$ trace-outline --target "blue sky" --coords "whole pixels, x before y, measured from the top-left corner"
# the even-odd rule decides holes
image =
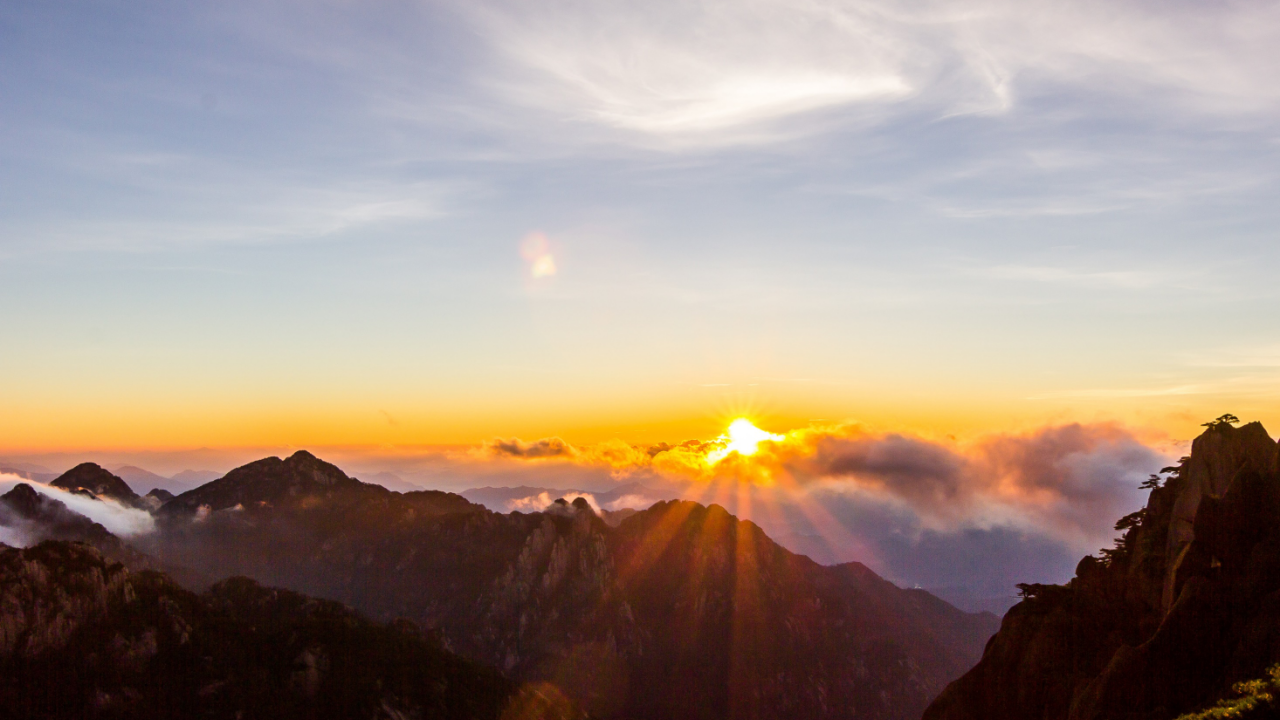
[[[10,447],[475,442],[496,434],[651,440],[718,426],[721,407],[745,402],[790,428],[817,417],[946,434],[1074,420],[1115,419],[1184,437],[1220,410],[1275,420],[1280,342],[1275,267],[1279,10],[1263,3],[754,2],[6,3],[0,17],[0,316]],[[556,273],[533,278],[519,244],[543,232]]]

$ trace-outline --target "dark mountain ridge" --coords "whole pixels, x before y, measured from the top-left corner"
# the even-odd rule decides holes
[[[949,686],[925,713],[925,720],[1009,719],[1082,720],[1164,720],[1197,708],[1227,694],[1233,683],[1261,676],[1280,656],[1280,449],[1258,422],[1233,428],[1234,417],[1223,416],[1193,442],[1191,454],[1172,469],[1162,487],[1154,476],[1146,507],[1116,523],[1124,534],[1115,548],[1081,560],[1074,579],[1062,586],[1024,585],[1025,599],[1006,614],[999,633],[990,641],[978,666]]]
[[[6,718],[144,718],[297,718],[301,719],[404,718],[573,718],[572,708],[516,686],[495,671],[456,657],[406,621],[384,626],[369,622],[343,606],[235,578],[218,583],[201,596],[183,589],[158,572],[133,573],[82,543],[47,542],[28,549],[0,548],[0,709]]]
[[[548,681],[583,702],[595,716],[626,718],[917,718],[930,698],[975,661],[997,622],[993,615],[968,615],[921,591],[901,590],[857,564],[826,568],[777,546],[753,523],[739,521],[720,507],[666,501],[610,527],[581,500],[539,513],[495,513],[450,493],[428,491],[399,493],[361,482],[306,452],[257,461],[169,501],[157,513],[159,531],[138,542],[166,563],[196,568],[215,578],[235,574],[349,604],[379,620],[404,617],[439,632],[446,646],[524,681]]]

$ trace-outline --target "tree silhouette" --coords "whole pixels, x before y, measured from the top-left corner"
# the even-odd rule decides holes
[[[1215,420],[1202,424],[1202,426],[1212,429],[1217,429],[1222,427],[1236,424],[1240,422],[1239,418],[1229,413],[1221,416]]]

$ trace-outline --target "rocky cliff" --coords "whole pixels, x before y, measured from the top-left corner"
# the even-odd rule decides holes
[[[155,572],[132,573],[84,544],[48,542],[26,550],[0,546],[0,707],[5,718],[387,718],[568,718],[577,715],[570,706],[532,688],[519,688],[495,672],[459,658],[406,622],[384,626],[369,622],[339,604],[260,586],[244,577],[221,582],[202,595],[191,594]]]
[[[993,615],[968,615],[921,591],[900,590],[857,564],[828,568],[783,550],[752,523],[739,521],[721,508],[684,502],[661,503],[610,527],[583,501],[555,504],[548,512],[499,514],[445,492],[396,493],[346,477],[339,469],[303,452],[287,458],[260,460],[164,504],[159,529],[144,548],[170,563],[197,568],[214,577],[238,574],[349,604],[379,619],[406,617],[439,633],[448,647],[524,681],[546,682],[581,700],[595,717],[631,718],[913,718],[952,679],[974,663],[997,623]]]
[[[1114,549],[1081,560],[1074,578],[1064,586],[1024,585],[1025,599],[1005,615],[999,633],[990,641],[979,664],[945,690],[924,713],[925,720],[1009,719],[1064,720],[1162,720],[1198,708],[1227,693],[1234,683],[1263,675],[1267,667],[1280,659],[1280,449],[1258,422],[1236,428],[1226,415],[1193,442],[1191,454],[1172,469],[1162,487],[1154,477],[1146,507],[1116,523],[1124,533]]]

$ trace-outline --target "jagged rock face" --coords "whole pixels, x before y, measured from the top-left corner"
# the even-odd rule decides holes
[[[83,544],[47,543],[27,550],[0,548],[0,705],[6,718],[498,718],[514,708],[545,711],[528,717],[571,717],[571,707],[549,708],[546,700],[522,691],[495,672],[453,656],[407,622],[384,627],[362,619],[344,606],[262,586],[243,578],[224,581],[199,597],[154,572],[133,574]]]
[[[1220,498],[1226,493],[1234,479],[1242,472],[1271,473],[1274,469],[1277,447],[1260,423],[1253,422],[1237,430],[1228,425],[1216,431],[1204,433],[1193,442],[1192,452],[1183,473],[1183,484],[1173,502],[1166,549],[1166,574],[1162,588],[1162,607],[1168,609],[1174,601],[1174,582],[1179,563],[1195,537],[1193,530],[1198,510],[1203,498]]]
[[[73,635],[86,624],[100,621],[110,609],[131,599],[132,591],[126,582],[127,573],[121,564],[109,565],[90,550],[66,544],[46,544],[30,550],[0,549],[0,660],[29,660],[45,653],[65,648]]]
[[[1029,718],[1088,720],[1127,718],[1162,720],[1196,708],[1224,694],[1232,683],[1259,675],[1280,657],[1280,450],[1259,423],[1237,428],[1224,424],[1212,427],[1194,442],[1191,454],[1164,487],[1154,488],[1144,511],[1109,562],[1086,556],[1068,586],[1034,586],[1030,597],[1009,611],[978,666],[948,688],[925,712],[926,720]]]
[[[626,718],[915,718],[934,694],[975,661],[996,623],[994,616],[965,614],[925,593],[898,589],[860,566],[825,568],[781,549],[751,523],[740,522],[721,508],[665,502],[610,527],[584,503],[556,504],[546,513],[501,515],[446,493],[396,493],[328,473],[329,483],[317,482],[306,468],[321,461],[298,456],[252,464],[164,505],[160,532],[147,540],[148,551],[215,576],[239,574],[347,603],[379,619],[406,617],[438,631],[449,647],[524,680],[549,683],[585,703],[594,716]]]
[[[71,491],[83,490],[95,496],[110,498],[132,507],[143,507],[144,503],[125,481],[94,463],[82,463],[51,482],[52,486]]]

